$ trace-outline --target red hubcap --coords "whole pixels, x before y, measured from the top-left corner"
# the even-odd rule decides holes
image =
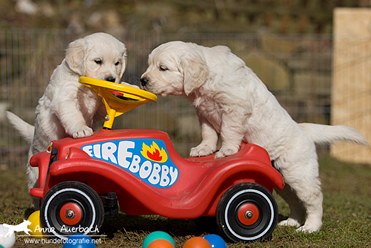
[[[259,216],[259,211],[255,204],[247,203],[240,206],[240,208],[238,210],[238,218],[241,223],[245,225],[252,225],[258,220]]]
[[[63,222],[68,225],[75,225],[80,221],[82,217],[82,213],[81,209],[77,204],[73,203],[68,203],[63,206],[62,207],[60,211],[60,217]]]

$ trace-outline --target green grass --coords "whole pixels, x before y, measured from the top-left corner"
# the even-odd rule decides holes
[[[230,248],[255,247],[363,247],[371,247],[371,166],[343,163],[326,156],[320,160],[320,174],[324,196],[324,209],[323,226],[321,231],[310,234],[296,233],[295,228],[285,227],[276,227],[271,241],[265,242],[256,242],[244,244],[227,244]],[[118,217],[113,219],[106,219],[101,231],[108,236],[96,247],[140,247],[145,237],[152,231],[161,230],[167,232],[173,236],[178,248],[182,246],[185,241],[193,236],[202,236],[213,232],[212,228],[202,229],[192,221],[168,219],[156,216],[130,216],[120,213]],[[22,169],[0,171],[0,223],[19,224],[32,212],[31,203],[27,190],[26,175]],[[275,194],[279,208],[280,216],[288,216],[289,212],[287,205]],[[25,244],[24,238],[18,237],[15,247],[40,247],[37,245]],[[63,247],[59,244],[50,244],[46,247]]]

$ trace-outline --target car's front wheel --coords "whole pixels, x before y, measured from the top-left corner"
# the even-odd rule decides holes
[[[68,181],[57,184],[48,191],[42,202],[40,212],[40,221],[45,231],[49,237],[57,237],[62,239],[66,239],[71,235],[78,233],[89,235],[97,233],[103,222],[104,218],[104,209],[103,204],[98,194],[89,186],[80,182]]]

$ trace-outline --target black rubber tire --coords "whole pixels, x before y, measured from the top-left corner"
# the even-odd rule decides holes
[[[89,186],[81,182],[67,181],[68,182],[63,182],[56,185],[49,190],[42,201],[40,212],[40,221],[42,225],[49,237],[55,237],[63,239],[67,239],[71,235],[78,233],[81,233],[87,235],[92,235],[96,233],[102,225],[104,220],[104,209],[103,204],[98,194]],[[80,217],[73,220],[74,224],[68,223],[67,219],[62,216],[63,211],[61,211],[61,208],[69,205],[74,206],[79,213]]]
[[[270,239],[273,232],[277,224],[278,216],[278,208],[275,200],[271,193],[266,188],[254,183],[241,183],[231,187],[223,194],[218,203],[216,211],[216,219],[220,230],[225,236],[225,238],[232,242],[248,242],[258,240],[264,241]],[[247,217],[248,211],[252,216]],[[251,207],[252,211],[249,210]]]

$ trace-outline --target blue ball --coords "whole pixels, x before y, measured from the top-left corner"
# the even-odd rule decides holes
[[[71,235],[64,243],[63,248],[95,248],[96,246],[94,242],[89,236],[82,234],[73,234],[75,235]]]
[[[173,239],[168,233],[161,231],[156,231],[151,233],[144,239],[143,243],[142,248],[147,248],[150,243],[155,240],[159,239],[163,239],[167,240],[172,243],[175,248],[175,243]]]
[[[203,237],[203,238],[207,240],[210,244],[212,248],[227,248],[225,241],[219,236],[215,234],[210,234]]]

